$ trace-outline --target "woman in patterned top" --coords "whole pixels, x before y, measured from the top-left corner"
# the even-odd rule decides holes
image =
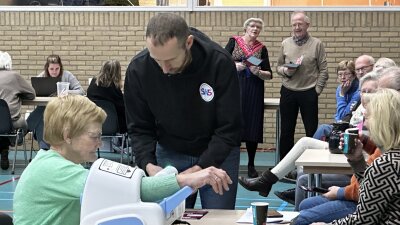
[[[358,140],[354,153],[346,155],[351,166],[360,184],[360,195],[356,210],[353,214],[350,214],[344,218],[333,221],[332,224],[336,225],[343,224],[359,225],[376,224],[394,224],[400,224],[400,122],[400,93],[392,89],[383,89],[372,95],[371,100],[367,105],[365,117],[365,126],[369,129],[371,138],[383,152],[383,155],[378,158],[368,168],[364,159],[362,151],[362,144]],[[326,223],[313,223],[313,225],[320,225]]]
[[[272,79],[272,69],[271,71],[267,48],[260,42],[257,39],[263,27],[263,21],[259,18],[249,18],[244,23],[243,27],[245,32],[243,36],[234,36],[230,38],[225,48],[232,56],[235,62],[238,74],[241,93],[242,115],[244,123],[241,136],[241,140],[246,143],[246,147],[248,154],[248,176],[252,178],[258,177],[258,174],[254,167],[254,160],[258,143],[263,143],[263,128],[264,106],[264,80]],[[257,58],[255,61],[250,60]],[[260,61],[258,65],[256,61]]]

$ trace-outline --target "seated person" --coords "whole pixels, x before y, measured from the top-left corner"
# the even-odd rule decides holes
[[[86,179],[89,171],[79,164],[86,162],[94,162],[97,158],[96,152],[101,143],[100,139],[102,126],[107,114],[87,98],[79,95],[68,95],[64,97],[57,97],[49,102],[44,113],[44,138],[52,147],[47,151],[40,150],[37,155],[22,173],[16,188],[14,196],[14,224],[66,225],[79,224],[80,216],[80,196],[84,189]],[[178,191],[181,187],[186,186],[196,189],[208,184],[212,186],[215,192],[222,195],[232,182],[225,171],[212,166],[194,173],[161,175],[152,177],[143,177],[141,184],[140,195],[142,201],[157,201]],[[119,186],[115,186],[115,190],[110,190],[118,193]]]
[[[23,115],[22,117],[20,111],[21,107],[21,99],[29,99],[31,100],[35,98],[35,91],[31,85],[22,77],[15,71],[12,70],[12,60],[10,55],[6,52],[0,52],[0,98],[6,101],[8,105],[10,111],[13,127],[16,129],[22,128],[25,132],[27,129],[27,123]],[[3,170],[7,170],[9,168],[9,164],[8,153],[10,144],[15,144],[15,142],[11,143],[7,137],[0,137],[0,149],[1,159],[0,163]]]
[[[110,60],[105,62],[97,76],[91,80],[90,84],[87,90],[87,97],[91,100],[105,100],[109,101],[114,104],[117,112],[119,125],[120,133],[126,133],[127,129],[125,114],[125,110],[123,94],[121,90],[122,86],[121,69],[120,64],[118,60]]]
[[[379,58],[374,65],[373,70],[374,71],[378,73],[380,73],[384,70],[388,68],[397,66],[395,62],[392,59],[383,57],[381,58]]]
[[[366,108],[365,124],[369,131],[372,141],[381,147],[383,154],[372,162],[370,166],[366,164],[362,151],[363,145],[359,140],[355,149],[352,153],[346,155],[348,161],[354,172],[355,176],[360,184],[359,195],[359,199],[354,212],[334,221],[328,224],[340,225],[338,224],[400,224],[400,178],[399,174],[400,168],[400,110],[400,93],[392,89],[381,89],[375,94],[371,95],[372,97]],[[311,225],[319,225],[327,223],[314,223]]]
[[[69,82],[69,93],[74,94],[84,95],[85,94],[84,90],[75,76],[70,72],[64,69],[60,56],[56,55],[51,55],[47,57],[46,62],[44,66],[44,71],[39,74],[38,77],[61,77],[61,82]],[[49,145],[43,140],[43,113],[46,107],[42,106],[39,106],[31,113],[27,120],[28,124],[30,130],[34,131],[34,137],[38,141],[40,149],[49,149]]]
[[[328,143],[324,141],[306,137],[304,137],[299,140],[289,152],[275,167],[270,170],[263,172],[262,176],[258,178],[248,179],[239,176],[239,182],[242,186],[251,191],[259,191],[261,195],[266,197],[271,189],[272,185],[276,183],[278,180],[283,178],[286,174],[295,169],[295,162],[300,155],[307,149],[328,149]],[[333,185],[338,186],[344,186],[349,184],[350,180],[350,176],[342,174],[323,174],[322,179],[322,185],[328,187]],[[362,79],[363,84],[362,88],[364,88],[370,92],[374,91],[377,87],[377,83],[378,77],[371,74]],[[296,205],[295,210],[298,210],[298,205],[303,198],[304,200],[304,191],[296,190]],[[297,183],[299,185],[307,185],[307,182],[304,184],[298,180]],[[369,82],[371,79],[373,82]],[[303,177],[306,178],[307,176]],[[299,196],[297,194],[298,192]]]
[[[360,89],[361,97],[361,105],[354,111],[350,120],[350,123],[352,126],[362,128],[363,126],[363,116],[365,103],[365,99],[366,93],[371,93],[375,92],[378,88],[378,83],[379,75],[374,72],[371,72],[362,77],[360,81],[361,91]],[[302,185],[307,186],[308,180],[308,175],[304,174],[300,168],[298,168],[298,175],[296,183],[297,184],[296,188],[291,189],[284,191],[279,191],[273,192],[281,199],[296,205],[295,206],[295,210],[298,211],[300,203],[305,199],[306,193],[299,187]],[[331,186],[338,186],[343,187],[349,184],[349,177],[347,176],[331,174],[322,174],[322,187],[327,188]]]
[[[357,78],[355,70],[355,65],[353,61],[344,60],[339,63],[337,69],[338,79],[341,84],[337,87],[336,94],[336,111],[334,120],[337,122],[342,121],[345,116],[354,110],[355,110],[358,105],[360,99],[359,86],[359,81]],[[332,125],[328,124],[321,124],[318,128],[313,137],[314,138],[320,140],[325,140],[330,134],[332,130]]]

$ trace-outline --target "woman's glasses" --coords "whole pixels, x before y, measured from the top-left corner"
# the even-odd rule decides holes
[[[95,141],[101,141],[102,132],[92,132],[88,131],[87,133],[89,137],[90,138],[94,140]]]

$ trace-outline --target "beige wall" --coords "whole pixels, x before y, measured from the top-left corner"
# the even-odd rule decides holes
[[[18,71],[27,79],[41,72],[43,67],[46,56],[53,53],[61,55],[65,68],[77,76],[83,86],[87,87],[87,79],[98,72],[103,61],[111,58],[120,59],[124,72],[130,59],[144,47],[144,31],[146,23],[155,12],[0,12],[0,50],[9,52],[13,59],[13,68]],[[335,109],[335,100],[334,93],[337,85],[336,80],[335,67],[338,62],[344,59],[353,59],[363,53],[370,54],[377,58],[382,56],[389,57],[400,63],[400,48],[399,44],[400,28],[400,12],[312,12],[308,14],[312,19],[311,35],[321,39],[325,44],[328,60],[330,78],[326,88],[320,97],[319,104],[320,109],[319,119],[320,123],[331,123]],[[185,17],[190,25],[194,26],[208,34],[212,39],[224,46],[231,35],[242,34],[242,22],[249,17],[260,17],[264,19],[266,26],[260,38],[268,48],[270,56],[270,61],[275,70],[277,56],[280,44],[283,39],[290,35],[290,12],[180,12],[179,14]],[[264,134],[265,144],[261,146],[267,148],[274,147],[274,138],[275,116],[274,112],[267,110],[265,116]],[[265,97],[279,97],[280,80],[277,76],[271,81],[266,81]],[[299,124],[296,130],[296,138],[301,137],[305,134],[299,118]]]

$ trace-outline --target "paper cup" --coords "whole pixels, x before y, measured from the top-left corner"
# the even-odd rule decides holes
[[[253,218],[253,225],[265,225],[266,223],[268,209],[269,203],[263,202],[254,202],[252,203],[251,203]]]
[[[68,82],[57,82],[57,96],[60,97],[68,95],[68,92],[70,83]]]

